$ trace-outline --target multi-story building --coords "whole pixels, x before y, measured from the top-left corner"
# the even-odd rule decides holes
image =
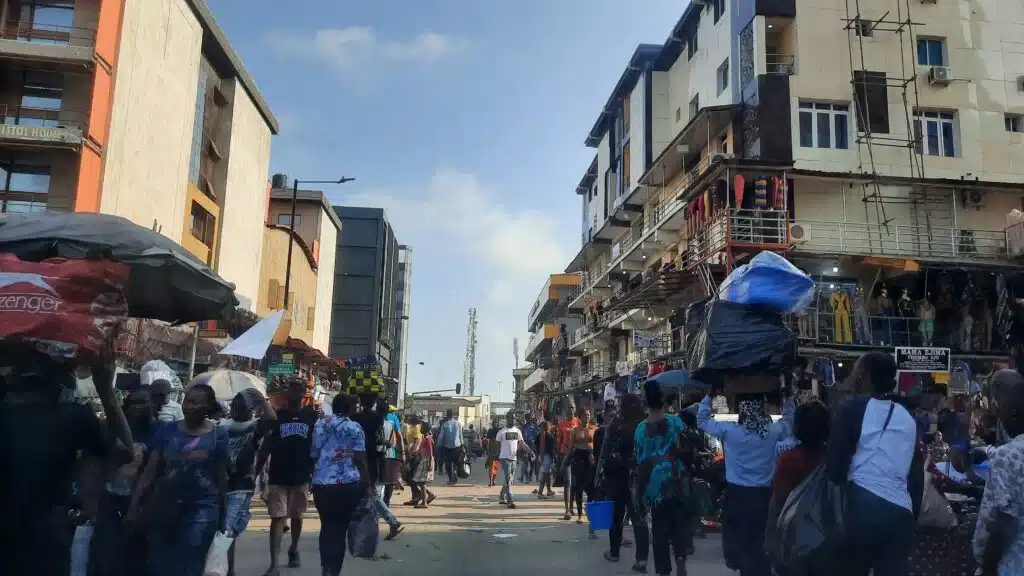
[[[688,304],[709,294],[725,275],[763,249],[783,253],[818,282],[816,303],[794,321],[806,360],[828,362],[839,377],[844,364],[836,359],[872,350],[914,345],[937,349],[936,355],[990,366],[1007,358],[994,329],[998,273],[1021,268],[1007,247],[1006,214],[1022,207],[1024,140],[1019,119],[1024,110],[1024,62],[1012,38],[1024,25],[1024,7],[1013,5],[963,11],[955,3],[899,3],[894,0],[861,0],[859,15],[840,2],[788,0],[735,3],[715,0],[690,3],[662,46],[639,46],[585,141],[598,152],[576,190],[583,198],[583,247],[566,269],[583,277],[582,291],[567,306],[584,319],[567,344],[576,355],[566,387],[586,387],[615,378],[648,360],[678,355],[682,349],[683,312]]]
[[[398,282],[396,290],[395,308],[393,313],[395,332],[393,340],[395,348],[393,354],[397,364],[398,398],[400,408],[404,407],[404,400],[407,388],[409,323],[411,306],[412,256],[412,247],[405,245],[399,245],[398,264]]]
[[[342,233],[338,239],[335,269],[335,288],[333,296],[329,356],[339,359],[375,356],[380,363],[383,373],[392,378],[397,378],[399,365],[395,353],[395,324],[403,319],[395,314],[399,276],[399,245],[383,210],[378,208],[335,206],[334,210],[342,223]]]
[[[173,238],[236,285],[243,306],[256,299],[271,135],[277,132],[276,120],[203,0],[3,0],[0,4],[0,75],[3,79],[3,122],[0,127],[0,161],[5,179],[0,194],[0,211],[91,211],[118,214]]]
[[[303,340],[312,347],[326,354],[329,347],[332,305],[335,281],[335,264],[338,239],[342,233],[342,224],[327,198],[321,191],[300,189],[295,196],[295,232],[292,268],[293,274],[310,276],[310,286],[298,291],[292,290],[297,276],[293,276],[290,288],[296,298],[289,297],[289,308],[292,312],[292,336]],[[280,254],[270,255],[264,252],[264,267],[271,260],[287,263],[287,236],[291,221],[293,193],[291,183],[286,175],[276,173],[273,177],[264,238],[265,246],[268,241]],[[265,268],[261,283],[261,297],[267,309],[279,309],[283,306],[284,268],[276,266],[273,273]]]

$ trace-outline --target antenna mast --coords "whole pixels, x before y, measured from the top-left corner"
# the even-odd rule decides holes
[[[469,310],[469,316],[467,330],[467,340],[464,364],[463,389],[468,391],[466,395],[475,396],[476,349],[477,345],[477,337],[476,333],[477,325],[477,310],[472,306]]]

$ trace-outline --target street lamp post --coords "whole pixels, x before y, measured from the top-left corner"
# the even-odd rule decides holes
[[[285,290],[283,302],[283,309],[289,310],[289,299],[291,267],[293,250],[293,239],[295,232],[295,222],[297,206],[297,199],[300,182],[306,184],[344,184],[355,180],[355,178],[343,177],[337,180],[301,180],[295,179],[293,185],[291,209],[289,225],[290,233],[287,256],[285,279]]]

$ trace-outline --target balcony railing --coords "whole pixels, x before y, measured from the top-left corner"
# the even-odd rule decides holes
[[[63,46],[93,47],[95,41],[96,30],[87,28],[44,24],[28,21],[9,21],[4,23],[0,33],[0,39]]]
[[[8,105],[0,105],[0,112],[2,119],[0,126],[0,140],[13,140],[29,142],[64,144],[81,144],[88,119],[88,113],[79,111],[60,109],[48,109]]]
[[[721,209],[709,218],[711,219],[690,235],[685,251],[685,266],[690,267],[706,262],[713,256],[721,252],[728,245],[760,246],[766,248],[788,246],[788,217],[785,212],[765,210],[733,209]]]
[[[795,56],[790,54],[766,54],[766,70],[768,74],[776,74],[791,75],[795,74]]]
[[[1006,232],[952,228],[941,228],[891,224],[887,227],[876,224],[800,220],[793,225],[802,228],[803,238],[794,238],[795,249],[804,252],[832,254],[852,254],[856,255],[946,259],[1004,259],[1008,257]]]

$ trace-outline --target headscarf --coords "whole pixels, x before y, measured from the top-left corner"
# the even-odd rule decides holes
[[[739,402],[739,421],[743,428],[752,434],[756,434],[763,439],[767,437],[768,433],[768,428],[772,421],[763,402],[754,400],[745,400]]]

